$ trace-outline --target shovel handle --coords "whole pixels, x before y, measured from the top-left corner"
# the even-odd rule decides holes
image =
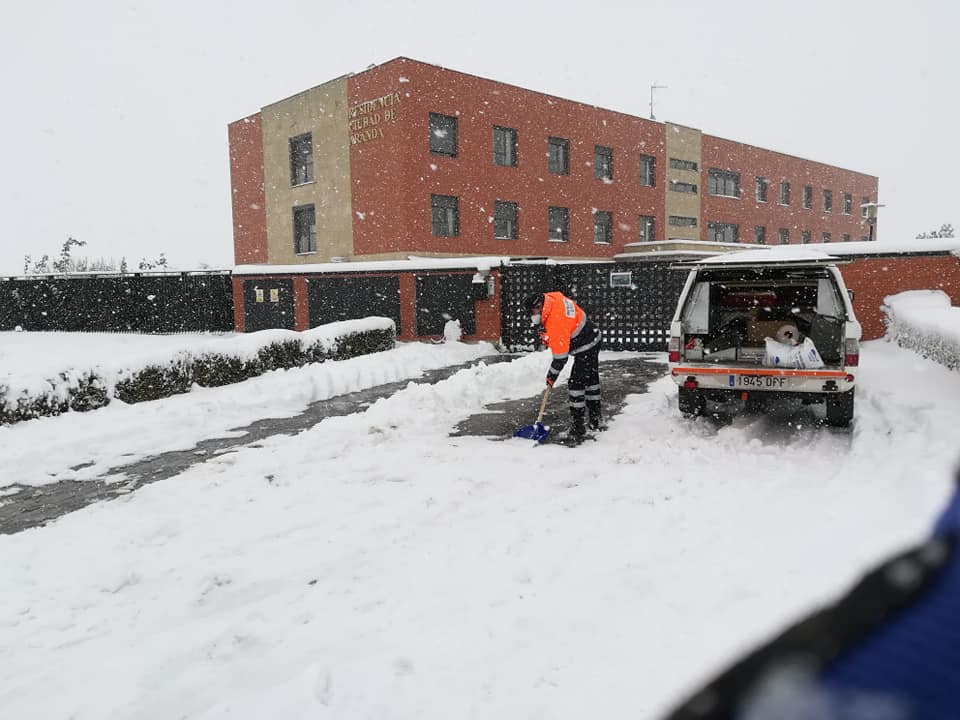
[[[550,386],[547,386],[543,395],[539,411],[537,418],[536,423],[541,423],[543,418],[549,395],[551,388]]]

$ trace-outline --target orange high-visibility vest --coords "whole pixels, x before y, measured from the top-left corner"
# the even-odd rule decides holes
[[[541,321],[544,327],[543,339],[549,347],[554,357],[564,358],[570,353],[571,338],[579,333],[586,323],[587,319],[586,313],[571,299],[558,292],[549,292],[544,294],[544,301],[541,313]]]

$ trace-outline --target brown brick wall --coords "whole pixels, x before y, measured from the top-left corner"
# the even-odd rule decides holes
[[[766,244],[777,244],[780,227],[790,231],[790,244],[800,244],[802,230],[810,230],[812,243],[821,243],[824,231],[832,234],[831,242],[841,242],[845,232],[853,242],[869,235],[868,224],[861,216],[859,207],[863,197],[877,201],[878,178],[708,135],[702,135],[702,221],[701,238],[706,239],[708,221],[739,224],[741,243],[754,243],[754,226],[766,226]],[[711,167],[740,173],[741,197],[737,199],[710,195],[708,191],[708,173]],[[768,180],[767,199],[765,203],[756,201],[755,180],[758,175]],[[783,179],[790,183],[790,202],[787,207],[780,204],[780,183]],[[823,189],[833,190],[833,210],[828,213],[823,211]],[[812,209],[804,209],[802,205],[804,185],[812,186]],[[852,212],[848,215],[843,214],[843,193],[852,194]]]
[[[655,215],[659,236],[664,226],[664,193],[662,183],[664,160],[664,125],[401,58],[350,78],[349,95],[351,105],[399,91],[396,119],[379,124],[383,137],[351,146],[355,254],[360,255],[402,251],[412,252],[573,257],[609,257],[637,239],[637,215]],[[430,194],[454,195],[460,198],[460,236],[455,238],[434,237],[431,232]],[[429,150],[429,116],[431,112],[458,117],[458,157],[433,156]],[[518,130],[518,166],[502,167],[493,164],[493,125],[506,126]],[[492,219],[496,199],[519,204],[519,240],[494,239]],[[569,175],[547,173],[547,145],[550,135],[569,140]],[[548,242],[547,207],[553,205],[569,208],[569,243]],[[614,151],[614,180],[609,184],[593,178],[594,145],[610,146]],[[592,208],[613,212],[613,242],[609,245],[594,244]],[[659,184],[654,189],[638,185],[640,153],[658,157]]]
[[[881,307],[886,296],[909,290],[941,290],[950,296],[953,306],[960,306],[960,259],[951,255],[936,256],[918,256],[859,258],[849,265],[841,266],[841,271],[848,288],[854,291],[854,308],[863,329],[863,340],[881,338],[885,331]]]
[[[259,113],[230,124],[228,130],[230,161],[232,213],[234,236],[234,260],[236,264],[255,264],[268,262],[264,184],[263,145],[261,118]]]
[[[232,276],[233,296],[234,323],[236,332],[245,332],[245,308],[243,291],[244,287],[244,276]]]

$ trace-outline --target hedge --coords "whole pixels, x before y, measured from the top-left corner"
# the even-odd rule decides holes
[[[905,293],[900,294],[900,303],[897,302],[898,296],[889,296],[882,307],[887,337],[903,347],[913,350],[925,358],[939,363],[952,370],[960,370],[960,325],[952,336],[947,330],[939,329],[936,323],[930,322],[931,317],[943,318],[949,314],[953,320],[960,320],[960,311],[956,308],[951,309],[949,297],[944,293],[928,293],[926,298],[917,293]],[[903,308],[903,296],[916,295],[920,300],[925,301],[922,305],[915,303]]]

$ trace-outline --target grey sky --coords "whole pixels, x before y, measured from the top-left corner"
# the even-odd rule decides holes
[[[655,81],[670,86],[656,95],[656,118],[698,127],[704,132],[880,176],[880,240],[902,239],[959,219],[954,185],[960,150],[957,137],[960,3],[925,0],[889,2],[612,2],[605,0],[457,3],[423,0],[355,3],[289,0],[227,2],[14,0],[0,27],[0,85],[3,97],[0,192],[0,273],[20,273],[24,253],[55,255],[68,234],[88,242],[81,254],[137,260],[164,252],[177,267],[188,268],[201,261],[224,267],[233,263],[226,125],[269,103],[341,75],[403,55],[480,76],[640,116],[649,115],[649,85]]]

